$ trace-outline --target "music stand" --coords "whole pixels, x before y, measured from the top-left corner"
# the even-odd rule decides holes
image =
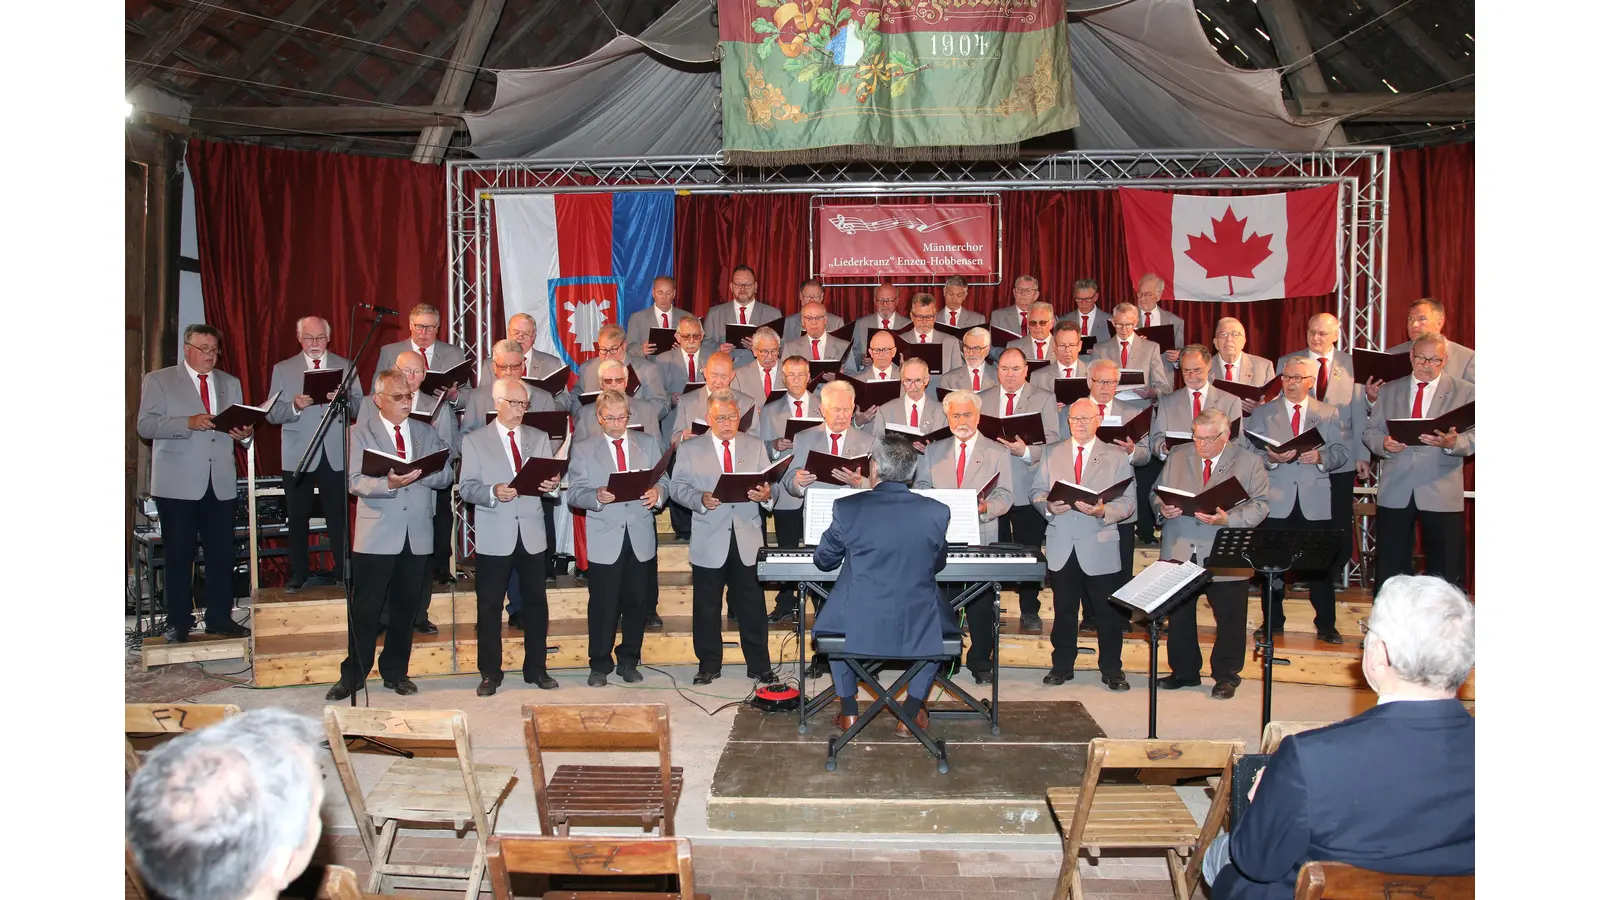
[[[1174,609],[1186,602],[1197,602],[1197,595],[1210,580],[1210,572],[1204,572],[1191,582],[1184,585],[1171,596],[1149,611],[1114,596],[1107,596],[1108,600],[1129,608],[1132,612],[1144,615],[1149,649],[1148,710],[1148,739],[1157,739],[1158,691],[1157,677],[1158,666],[1159,637],[1161,621],[1167,618]]]
[[[1284,598],[1284,573],[1291,570],[1318,571],[1330,570],[1338,551],[1340,532],[1334,529],[1264,530],[1247,528],[1225,528],[1217,533],[1206,565],[1211,568],[1251,568],[1265,577],[1262,589],[1267,613],[1262,628],[1263,636],[1255,645],[1262,652],[1263,675],[1262,729],[1271,721],[1272,683],[1272,666],[1292,662],[1287,658],[1276,657],[1274,650],[1273,618]]]

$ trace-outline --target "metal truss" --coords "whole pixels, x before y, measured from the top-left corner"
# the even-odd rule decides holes
[[[489,317],[492,283],[493,199],[500,194],[609,192],[671,189],[684,193],[730,194],[739,193],[974,193],[1033,190],[1108,190],[1123,186],[1162,190],[1289,189],[1340,184],[1341,281],[1338,292],[1345,347],[1380,348],[1386,322],[1390,148],[1381,146],[1331,148],[1315,151],[1252,149],[1089,151],[1029,156],[1010,161],[874,162],[808,164],[769,169],[725,166],[721,155],[555,160],[454,160],[446,162],[450,292],[450,340],[463,347],[469,359],[482,359],[498,327]],[[460,552],[470,554],[472,545],[468,528]]]

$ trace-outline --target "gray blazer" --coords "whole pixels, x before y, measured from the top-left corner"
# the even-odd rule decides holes
[[[1129,360],[1126,369],[1143,372],[1147,386],[1155,389],[1158,395],[1170,393],[1173,389],[1173,377],[1172,366],[1168,365],[1162,355],[1158,344],[1136,335],[1129,345]],[[1109,359],[1121,365],[1121,342],[1114,337],[1108,341],[1097,343],[1092,359]],[[1141,408],[1151,405],[1154,401],[1140,401]]]
[[[773,448],[773,442],[783,438],[789,421],[794,417],[794,399],[787,393],[779,400],[764,404],[757,418],[760,422],[753,427],[755,436],[761,439],[767,447],[769,458],[774,462],[793,450],[779,451]],[[805,410],[808,418],[821,418],[820,397],[815,391],[805,395]]]
[[[655,510],[665,503],[668,495],[668,480],[665,476],[657,485],[660,495],[656,508],[646,508],[637,500],[619,500],[603,505],[596,495],[617,470],[614,444],[603,432],[596,430],[593,436],[575,444],[571,456],[567,502],[573,510],[586,510],[587,555],[590,562],[611,565],[619,560],[624,534],[628,537],[634,558],[641,562],[653,559],[657,551]],[[654,466],[662,456],[662,445],[656,438],[629,431],[625,437],[629,463],[635,469],[646,469]]]
[[[740,563],[752,567],[764,539],[761,505],[750,501],[723,503],[708,511],[702,504],[702,493],[713,490],[722,473],[721,447],[714,435],[709,432],[679,445],[673,465],[669,488],[672,499],[693,511],[689,555],[691,565],[718,569],[726,563],[730,540],[737,542]],[[734,438],[734,472],[757,473],[770,464],[760,439],[742,431]],[[774,485],[774,496],[780,491]]]
[[[1191,433],[1194,419],[1192,391],[1186,386],[1182,386],[1159,399],[1151,423],[1151,432],[1145,441],[1150,453],[1163,460],[1167,458],[1167,448],[1162,437],[1168,433]],[[1201,410],[1217,409],[1227,415],[1230,425],[1242,415],[1242,402],[1233,395],[1218,389],[1213,385],[1208,386]]]
[[[152,371],[143,377],[137,427],[139,436],[152,442],[150,494],[156,497],[184,500],[200,500],[209,486],[217,499],[226,500],[237,496],[234,442],[225,431],[189,431],[186,418],[207,412],[183,362],[175,366]],[[244,402],[240,382],[232,375],[213,369],[207,380],[213,413],[219,413],[230,405]]]
[[[1113,332],[1110,322],[1110,314],[1098,307],[1089,314],[1090,322],[1087,330],[1084,329],[1083,316],[1078,312],[1074,303],[1056,319],[1058,323],[1069,321],[1079,326],[1081,335],[1085,335],[1096,338],[1097,343],[1109,340]]]
[[[1030,374],[1028,379],[1030,384],[1054,394],[1054,383],[1061,375],[1061,368],[1052,355],[1052,364]],[[1086,379],[1088,374],[1088,366],[1091,361],[1088,357],[1080,356],[1072,367],[1072,377]]]
[[[879,408],[872,421],[870,428],[873,436],[879,436],[888,431],[887,424],[893,424],[910,427],[903,392],[900,398]],[[934,392],[929,391],[924,394],[923,406],[919,415],[918,427],[924,435],[948,425],[942,406],[935,397]]]
[[[867,355],[872,333],[882,329],[882,319],[874,313],[855,319],[849,357],[843,367],[844,371],[853,374],[869,365]],[[894,330],[910,324],[910,319],[897,313],[890,318],[890,331]]]
[[[642,346],[649,341],[649,329],[662,327],[660,313],[653,302],[648,306],[630,315],[626,327],[626,340],[629,346],[629,353],[642,358]],[[666,326],[675,329],[679,321],[691,313],[675,306],[669,309],[668,314],[670,325]],[[658,352],[664,348],[657,347]]]
[[[757,361],[753,361],[734,370],[732,388],[765,403],[767,395],[763,370]],[[771,373],[772,389],[780,392],[786,390],[782,375],[781,358],[779,363],[773,366]]]
[[[784,317],[780,337],[783,342],[789,342],[799,339],[804,333],[801,314],[797,312]],[[826,330],[830,332],[838,330],[844,326],[844,320],[839,316],[829,311],[826,315]]]
[[[1260,457],[1237,444],[1227,444],[1211,463],[1211,485],[1233,476],[1251,498],[1227,511],[1227,525],[1207,525],[1193,516],[1180,516],[1176,520],[1162,517],[1162,497],[1155,495],[1155,487],[1174,487],[1192,493],[1200,493],[1205,487],[1202,462],[1194,444],[1184,444],[1173,450],[1145,501],[1155,512],[1155,524],[1162,526],[1162,559],[1189,559],[1190,551],[1204,566],[1206,557],[1211,556],[1211,545],[1222,528],[1253,528],[1267,518],[1267,493],[1270,489],[1266,466],[1262,466]],[[1236,575],[1216,575],[1215,581],[1244,581]]]
[[[663,388],[670,402],[672,393],[682,394],[688,381],[688,372],[682,351],[675,348],[652,358],[661,377]],[[703,383],[705,379],[704,368],[706,360],[715,352],[715,348],[708,346],[703,342],[699,352],[695,356],[695,381]]]
[[[454,409],[447,404],[442,404],[430,420],[417,416],[410,417],[411,422],[424,424],[430,427],[438,438],[450,448],[452,465],[445,470],[453,473],[453,465],[460,459],[462,432]],[[380,414],[374,397],[369,395],[364,401],[360,420],[365,421],[370,417],[378,417]]]
[[[735,302],[730,301],[711,307],[702,321],[705,334],[705,342],[714,350],[726,341],[728,324],[740,324]],[[748,313],[748,325],[772,324],[781,328],[782,312],[778,308],[755,300]],[[732,359],[736,367],[754,359],[753,353],[741,346],[736,346],[732,352]]]
[[[988,319],[988,326],[992,328],[997,327],[1025,337],[1027,333],[1025,322],[1026,310],[1020,310],[1013,304],[993,310]],[[1047,354],[1054,351],[1049,345],[1052,341],[1047,341]]]
[[[1024,383],[1013,404],[1014,414],[1036,413],[1040,417],[1045,434],[1045,447],[1060,440],[1059,426],[1061,417],[1057,411],[1053,391],[1046,391],[1029,384]],[[1012,455],[1013,481],[1024,495],[1022,502],[1027,502],[1026,489],[1032,482],[1032,471],[1037,465],[1043,454],[1043,447],[1035,445],[1029,449],[1028,460]],[[997,385],[980,393],[980,413],[996,417],[1003,417],[1005,408],[1005,391]]]
[[[1028,360],[1033,361],[1040,359],[1054,361],[1055,353],[1053,343],[1053,336],[1043,341],[1043,349],[1044,355],[1040,357],[1036,356],[1037,342],[1032,338],[1025,336],[1023,338],[1009,342],[1004,349],[1014,348],[1020,350]]]
[[[1013,457],[1004,446],[980,434],[974,434],[961,487],[966,489],[979,490],[998,473],[1000,477],[995,488],[989,495],[987,512],[980,514],[982,543],[990,544],[998,540],[999,518],[1009,512],[1014,502],[1013,467],[1008,461]],[[919,462],[913,489],[956,489],[956,464],[958,460],[958,441],[953,437],[929,445]]]
[[[948,367],[945,373],[939,377],[936,387],[948,390],[972,390],[972,370],[965,364],[965,360],[961,359],[952,367]],[[994,363],[985,362],[980,375],[980,391],[990,389],[998,384]]]
[[[659,367],[650,361],[639,358],[633,358],[628,361],[628,367],[641,383],[639,389],[630,399],[630,406],[642,404],[648,405],[651,412],[658,420],[665,417],[670,409],[670,398],[667,394]],[[598,368],[603,359],[596,357],[583,363],[579,369],[578,389],[581,394],[597,391],[601,389]],[[569,409],[576,413],[582,405],[579,397],[569,395]]]
[[[1190,515],[1167,521],[1161,514],[1162,504],[1153,487],[1145,501],[1152,504],[1156,522],[1162,529],[1161,559],[1189,560],[1192,552],[1201,565],[1205,565],[1217,532],[1225,528],[1254,528],[1268,515],[1269,478],[1260,458],[1230,441],[1213,461],[1211,484],[1232,476],[1238,480],[1251,499],[1228,511],[1226,526],[1206,525]],[[1157,478],[1155,485],[1197,493],[1204,489],[1202,461],[1194,444],[1185,444],[1174,449]],[[1215,581],[1233,581],[1246,580],[1238,576],[1214,575]]]
[[[680,431],[689,428],[696,418],[709,423],[707,409],[709,393],[708,388],[700,388],[685,395],[668,419],[662,430],[669,444],[673,435]],[[739,413],[742,417],[746,411],[761,406],[755,399],[734,389],[733,393],[737,403]],[[755,421],[758,417],[752,416],[752,431],[757,427]]]
[[[941,367],[941,372],[947,372],[964,364],[960,341],[941,332],[933,331],[927,335],[927,343],[936,343],[942,346],[943,352]],[[900,336],[909,343],[922,343],[921,338],[913,328]]]
[[[1378,464],[1378,506],[1403,509],[1414,497],[1419,510],[1434,512],[1459,512],[1464,510],[1464,459],[1475,453],[1475,431],[1461,432],[1456,447],[1448,449],[1427,446],[1409,447],[1393,455],[1383,449],[1383,440],[1388,434],[1388,419],[1410,418],[1414,390],[1412,377],[1383,384],[1363,434],[1364,442]],[[1435,417],[1474,400],[1474,385],[1464,380],[1442,373],[1425,417]]]
[[[496,412],[496,407],[492,394],[494,381],[486,379],[483,383],[466,394],[460,429],[461,436],[468,435],[484,427],[489,413]],[[552,411],[559,408],[554,399],[546,392],[529,387],[529,411]]]
[[[1466,346],[1447,339],[1447,361],[1443,373],[1471,384],[1475,384],[1475,366],[1474,351]],[[1409,355],[1413,342],[1408,341],[1386,349],[1387,353],[1405,353]]]
[[[440,340],[428,349],[427,357],[428,369],[432,371],[444,371],[461,363],[465,358],[464,351],[458,347]],[[399,354],[413,349],[412,342],[409,337],[403,340],[385,345],[380,350],[376,371],[382,371],[393,367]]]
[[[1158,306],[1157,310],[1160,315],[1160,321],[1152,321],[1155,326],[1170,324],[1174,327],[1174,335],[1176,348],[1181,350],[1186,345],[1184,320],[1180,317],[1166,309]],[[1137,327],[1144,327],[1144,311],[1139,309],[1136,323]],[[1113,329],[1107,333],[1113,340],[1115,333]],[[1175,362],[1168,366],[1175,369],[1179,364]],[[1107,318],[1109,328],[1109,314]]]
[[[541,495],[521,494],[509,502],[501,502],[494,496],[493,487],[498,484],[508,484],[516,476],[499,428],[478,429],[462,440],[462,473],[459,491],[462,501],[477,506],[474,529],[476,552],[482,556],[511,556],[520,537],[524,550],[532,554],[543,553],[547,546]],[[521,424],[516,430],[517,443],[524,462],[531,457],[552,457],[551,443],[543,431]]]
[[[1331,520],[1331,483],[1327,475],[1348,460],[1348,452],[1338,410],[1309,396],[1301,411],[1302,432],[1316,428],[1325,444],[1319,451],[1321,461],[1314,465],[1293,461],[1283,464],[1271,463],[1266,456],[1266,448],[1242,433],[1238,443],[1249,448],[1260,457],[1269,474],[1269,518],[1288,518],[1298,499],[1302,515],[1309,520]],[[1242,427],[1280,442],[1291,439],[1291,416],[1282,397],[1257,407]]]
[[[819,344],[820,359],[825,360],[842,359],[851,347],[846,342],[829,334],[825,334]],[[781,347],[780,360],[796,354],[809,361],[812,361],[811,340],[803,335],[800,337],[785,341]]]
[[[957,316],[955,327],[964,328],[975,326],[985,326],[987,322],[983,315],[964,305]],[[949,325],[949,310],[944,304],[941,297],[936,318],[937,322]]]
[[[1234,366],[1232,381],[1252,386],[1260,386],[1265,384],[1277,375],[1277,369],[1271,361],[1245,352]],[[1210,380],[1214,382],[1224,380],[1225,369],[1223,359],[1218,354],[1211,359]],[[1181,383],[1181,379],[1176,379],[1176,383]]]
[[[397,490],[389,488],[386,477],[371,477],[361,474],[361,460],[367,448],[393,455],[395,451],[393,435],[382,417],[374,411],[372,415],[363,415],[359,423],[351,429],[351,443],[348,461],[349,492],[357,497],[352,549],[356,553],[396,555],[408,548],[421,556],[430,553],[433,546],[433,518],[437,491],[449,489],[453,477],[449,466]],[[430,425],[417,419],[411,419],[407,426],[412,446],[407,447],[407,459],[417,459],[447,447]]]
[[[815,426],[797,435],[792,450],[795,462],[791,464],[781,480],[782,491],[775,490],[775,509],[798,509],[803,506],[805,489],[798,487],[796,481],[798,470],[807,468],[811,452],[829,453],[831,445],[826,426]],[[869,432],[850,425],[844,432],[839,455],[844,457],[867,455],[870,451],[874,437]]]
[[[1362,439],[1366,424],[1368,410],[1364,398],[1364,386],[1355,384],[1353,362],[1348,353],[1336,350],[1329,354],[1328,384],[1322,401],[1338,410],[1340,415],[1342,437],[1347,453],[1346,461],[1337,468],[1330,468],[1329,472],[1334,474],[1355,471],[1357,461],[1369,461],[1371,456]],[[1277,364],[1277,370],[1281,373],[1292,358],[1303,356],[1316,361],[1317,357],[1307,349],[1280,357]]]
[[[1074,508],[1060,515],[1051,515],[1047,497],[1057,481],[1080,484],[1086,489],[1100,491],[1134,475],[1129,455],[1112,445],[1097,440],[1085,456],[1082,482],[1077,482],[1074,475],[1076,452],[1073,442],[1068,439],[1050,446],[1032,476],[1030,497],[1033,507],[1047,520],[1045,551],[1049,570],[1060,571],[1076,552],[1079,565],[1087,575],[1106,575],[1120,570],[1118,523],[1136,514],[1136,483],[1130,482],[1122,494],[1106,503],[1103,518],[1086,515]]]
[[[525,354],[525,376],[535,378],[549,375],[566,364],[563,360],[553,355],[537,350],[527,350]],[[564,388],[551,395],[555,404],[554,408],[569,408],[574,399],[568,389]],[[528,385],[531,394],[535,392],[549,394],[543,389]],[[492,365],[487,372],[488,377],[483,379],[492,383]]]
[[[592,404],[585,406],[581,406],[579,412],[574,414],[573,423],[572,439],[576,445],[601,432],[596,416],[596,406]],[[660,422],[648,408],[630,402],[629,407],[630,413],[629,424],[640,424],[644,433],[659,441],[661,437]]]
[[[295,410],[292,399],[303,392],[305,357],[302,353],[275,364],[272,370],[269,393],[280,392],[280,400],[267,415],[267,421],[281,426],[281,455],[284,472],[288,473],[304,454],[327,409],[327,402],[316,402],[302,410]],[[329,426],[322,445],[315,457],[308,461],[308,470],[317,468],[325,457],[334,471],[344,471],[344,428],[336,422]],[[350,382],[350,413],[353,420],[359,417],[363,398],[360,380],[359,375]],[[324,369],[349,369],[349,361],[328,351],[322,359]]]

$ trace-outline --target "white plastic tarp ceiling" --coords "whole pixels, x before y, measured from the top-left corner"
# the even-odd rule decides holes
[[[681,0],[637,37],[619,35],[589,57],[561,67],[499,71],[495,101],[486,112],[465,115],[477,157],[563,159],[715,154],[721,150],[721,114],[715,58],[717,31],[710,21],[714,0]],[[1081,125],[1072,131],[1078,149],[1126,149],[1255,147],[1301,150],[1322,148],[1335,121],[1299,125],[1284,105],[1277,70],[1237,70],[1220,59],[1203,33],[1191,0],[1129,0],[1081,13],[1069,26],[1071,61]]]

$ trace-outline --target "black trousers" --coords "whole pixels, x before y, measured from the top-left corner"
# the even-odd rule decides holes
[[[1132,579],[1135,548],[1135,526],[1131,523],[1117,524],[1119,539],[1119,551],[1121,567],[1119,573],[1120,580],[1118,586],[1125,584]]]
[[[742,563],[735,534],[729,533],[730,544],[724,564],[716,568],[692,565],[693,601],[692,623],[694,648],[700,673],[720,672],[722,667],[721,614],[725,589],[730,608],[738,619],[741,646],[746,660],[747,672],[753,678],[771,670],[767,639],[767,628],[762,591],[756,577],[756,566]]]
[[[434,573],[445,573],[451,571],[451,542],[454,523],[452,504],[452,489],[444,489],[435,491],[434,531],[432,553],[432,564]]]
[[[1098,667],[1103,675],[1122,674],[1122,628],[1130,619],[1121,606],[1109,602],[1110,593],[1122,584],[1117,573],[1087,575],[1082,570],[1075,552],[1062,568],[1047,573],[1053,595],[1054,621],[1051,633],[1053,671],[1066,672],[1074,668],[1077,655],[1078,619],[1080,604],[1086,620],[1093,619],[1097,624],[1098,647]]]
[[[1333,577],[1337,580],[1347,564],[1351,561],[1354,549],[1353,526],[1353,495],[1356,473],[1352,471],[1343,473],[1334,473],[1329,475],[1331,494],[1331,515],[1329,527],[1340,530],[1341,534],[1338,546],[1338,553],[1333,571]]]
[[[1375,595],[1390,576],[1411,574],[1415,527],[1420,523],[1424,565],[1423,574],[1438,576],[1460,588],[1464,588],[1465,564],[1465,529],[1463,512],[1434,512],[1418,510],[1413,497],[1403,509],[1378,506],[1376,518],[1377,569]]]
[[[973,599],[964,608],[970,640],[966,664],[969,671],[976,673],[993,671],[997,661],[997,650],[994,634],[997,593],[992,590]],[[953,602],[955,596],[969,585],[943,582],[940,586],[946,602]]]
[[[476,572],[478,668],[481,677],[498,679],[502,677],[501,610],[512,570],[516,571],[520,580],[523,602],[524,675],[545,674],[548,625],[549,618],[544,579],[545,552],[529,553],[519,537],[511,555],[495,556],[478,552]]]
[[[288,554],[291,580],[304,580],[309,574],[309,520],[312,512],[314,492],[320,494],[333,561],[332,571],[337,578],[342,575],[345,549],[347,545],[347,527],[348,497],[344,471],[334,471],[325,452],[317,467],[304,473],[298,480],[285,472],[284,483],[288,522]]]
[[[1310,598],[1315,614],[1315,626],[1318,632],[1335,630],[1336,617],[1334,588],[1332,579],[1335,568],[1320,571],[1295,569],[1285,575],[1290,582],[1306,580],[1310,588]],[[1333,527],[1331,520],[1311,520],[1304,517],[1298,499],[1287,517],[1263,519],[1259,526],[1261,530],[1303,531],[1328,529]],[[1286,621],[1281,603],[1274,612],[1272,627],[1281,629]],[[1264,588],[1262,598],[1263,622],[1267,614],[1267,601]]]
[[[668,505],[670,522],[676,537],[682,540],[688,539],[691,533],[692,521],[692,513],[688,508],[669,498]]]
[[[542,503],[545,526],[545,533],[550,543],[549,549],[544,553],[545,563],[545,575],[547,579],[554,577],[556,552],[554,546],[555,534],[554,516],[555,502],[547,497],[542,499]],[[511,614],[520,613],[524,606],[520,577],[513,568],[509,580],[506,599],[506,611]]]
[[[800,546],[804,535],[804,507],[791,510],[775,510],[771,512],[774,524],[776,546],[780,548],[795,548]],[[800,606],[796,589],[793,583],[785,583],[780,589],[775,599],[775,610],[796,610]]]
[[[398,554],[351,553],[352,585],[346,657],[341,666],[341,683],[353,687],[359,686],[372,670],[381,617],[388,610],[390,622],[411,622],[415,612],[414,607],[425,594],[428,554],[415,554],[409,544]],[[377,661],[379,673],[385,681],[392,682],[407,678],[413,631],[408,627],[386,628],[384,647]]]
[[[1142,466],[1134,466],[1136,488],[1137,526],[1137,535],[1141,542],[1149,543],[1154,541],[1154,511],[1148,499],[1161,471],[1165,467],[1153,455],[1149,463]],[[1130,561],[1130,578],[1131,576],[1132,542],[1127,542],[1124,551]]]
[[[625,530],[620,552],[615,563],[603,564],[590,560],[588,580],[589,600],[587,615],[589,638],[589,663],[591,672],[610,674],[617,666],[636,667],[640,663],[651,561],[636,560],[629,536]],[[620,621],[622,640],[620,645],[615,644]],[[613,646],[617,665],[613,664]]]
[[[193,568],[200,548],[204,549],[205,621],[208,626],[230,623],[233,605],[234,527],[237,499],[217,499],[210,486],[198,501],[155,497],[162,532],[164,561],[164,594],[168,626],[185,635],[193,626]]]
[[[1012,507],[1010,511],[999,519],[999,541],[1019,544],[1038,551],[1043,543],[1047,524],[1044,519],[1031,505],[1021,504]],[[1040,611],[1040,584],[1035,582],[1024,582],[1011,585],[1017,592],[1019,596],[1021,614],[1037,616]]]
[[[1249,582],[1245,580],[1209,582],[1205,590],[1216,622],[1216,634],[1210,660],[1212,677],[1216,682],[1238,684],[1245,657],[1247,604]],[[1199,601],[1197,597],[1176,608],[1168,618],[1168,657],[1173,676],[1183,679],[1199,679],[1201,666],[1196,609]]]

